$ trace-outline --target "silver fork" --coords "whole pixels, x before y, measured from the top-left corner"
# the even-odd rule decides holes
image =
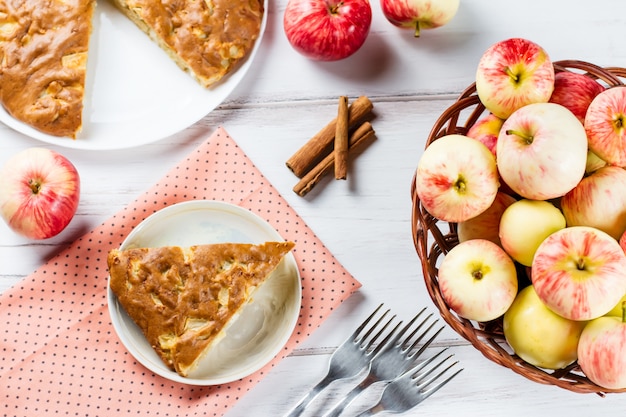
[[[438,321],[429,322],[433,315],[429,315],[419,322],[416,328],[404,339],[400,340],[410,329],[427,309],[423,309],[412,318],[402,330],[393,337],[377,355],[372,358],[365,378],[356,386],[338,403],[323,417],[338,417],[348,405],[362,392],[374,383],[391,381],[407,371],[414,365],[416,359],[421,355],[444,328],[442,325],[419,349],[415,349]],[[420,332],[423,327],[427,328]]]
[[[401,413],[407,411],[421,403],[449,382],[464,369],[462,368],[458,369],[451,373],[452,368],[459,362],[457,361],[451,363],[438,373],[434,375],[432,374],[454,356],[450,355],[424,371],[422,370],[437,357],[447,349],[444,349],[434,356],[428,359],[394,380],[387,385],[384,389],[379,402],[369,409],[362,412],[356,417],[369,417],[384,411],[396,413]]]
[[[396,316],[394,315],[383,323],[384,319],[391,310],[387,309],[366,331],[365,329],[384,305],[380,304],[373,312],[335,351],[330,359],[326,376],[313,387],[285,417],[293,417],[300,416],[314,399],[332,382],[336,380],[350,378],[356,376],[366,368],[371,360],[384,346],[386,342],[398,328],[399,324],[395,326],[379,344],[373,348],[374,343],[380,338]],[[378,332],[373,334],[379,328]]]

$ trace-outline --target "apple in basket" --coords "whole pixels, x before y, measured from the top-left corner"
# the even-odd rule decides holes
[[[626,302],[622,306],[622,316],[605,316],[590,321],[585,327],[581,335],[578,346],[578,364],[586,376],[593,382],[602,387],[610,389],[626,389]]]
[[[512,304],[503,317],[503,333],[508,344],[519,357],[530,364],[541,368],[552,369],[562,369],[577,360],[578,343],[586,322],[567,319],[555,313],[546,306],[538,296],[532,284],[520,291]]]
[[[504,251],[501,247],[490,241],[482,239],[472,239],[458,244],[451,249],[442,260],[438,272],[438,284],[446,304],[461,317],[482,322],[491,321],[503,315],[511,305],[516,296],[518,288],[517,272],[514,262]]]
[[[608,88],[594,98],[589,107],[585,117],[584,125],[588,136],[589,148],[602,159],[612,165],[626,167],[626,146],[624,146],[626,139],[626,88],[623,86]]]
[[[536,250],[546,237],[553,233],[566,227],[566,219],[560,210],[548,201],[522,199],[513,203],[503,212],[499,226],[499,234],[502,246],[513,259],[525,266],[531,266]]]
[[[490,113],[483,117],[473,124],[467,132],[467,136],[471,137],[483,143],[495,156],[497,139],[501,128],[505,121]]]
[[[626,294],[625,294],[616,305],[615,307],[608,312],[605,316],[607,316],[622,317],[624,309],[623,308],[626,301]]]
[[[478,141],[463,135],[451,134],[435,140],[425,149],[418,163],[415,175],[415,182],[416,192],[424,208],[432,215],[440,220],[454,222],[462,222],[478,215],[491,206],[497,194],[499,185],[495,156],[489,151],[487,147]]]
[[[537,249],[532,263],[531,279],[538,296],[547,307],[561,316],[570,320],[583,321],[594,319],[608,313],[626,293],[626,255],[616,239],[596,228],[584,226],[571,226],[555,232],[546,238]]]
[[[61,232],[70,222],[76,211],[79,203],[80,189],[80,179],[76,168],[66,157],[50,149],[36,147],[24,150],[12,156],[0,170],[0,213],[11,229],[23,236],[33,239],[46,239],[54,236]]]
[[[581,123],[584,123],[585,117],[590,104],[596,96],[605,90],[605,87],[589,76],[583,74],[567,71],[562,71],[555,74],[554,89],[549,101],[555,103],[563,105],[571,111],[578,118]]]
[[[413,30],[414,36],[419,37],[422,29],[432,29],[440,27],[448,23],[457,13],[459,6],[460,0],[381,0],[380,2],[383,14],[389,22],[398,27]]]
[[[333,61],[343,59],[355,53],[364,43],[369,33],[372,17],[371,7],[368,0],[288,0],[283,18],[283,27],[288,40],[294,49],[309,58],[322,61]]]
[[[457,228],[458,241],[462,242],[473,239],[486,239],[501,246],[501,240],[499,236],[499,230],[501,218],[506,208],[516,201],[514,197],[502,192],[498,192],[494,201],[490,207],[480,214],[463,222],[458,223]]]
[[[553,64],[545,50],[534,42],[521,38],[512,38],[495,43],[484,52],[479,61],[476,73],[476,92],[485,108],[498,117],[506,119],[516,110],[528,104],[548,102],[554,90],[555,73]]]
[[[626,169],[614,166],[605,166],[593,172],[581,180],[579,184],[561,199],[560,205],[569,226],[591,226],[602,230],[618,241],[626,229]]]
[[[584,175],[587,161],[587,138],[584,127],[571,111],[561,105],[553,103],[537,103],[527,105],[517,110],[504,122],[497,142],[496,155],[500,175],[503,181],[516,193],[525,198],[536,200],[545,200],[561,197],[575,187]]]

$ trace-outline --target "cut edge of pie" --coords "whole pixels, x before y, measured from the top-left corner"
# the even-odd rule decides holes
[[[4,0],[0,2],[0,99],[5,110],[14,118],[42,132],[53,136],[75,138],[82,129],[85,88],[89,42],[92,30],[92,22],[96,0],[52,0],[43,7],[39,3]]]
[[[249,55],[260,35],[264,13],[265,13],[263,0],[180,0],[176,1],[166,0],[159,2],[148,0],[113,0],[118,9],[125,15],[153,41],[183,70],[188,73],[205,88],[211,87],[235,69],[240,62]]]
[[[251,302],[253,295],[268,279],[287,253],[296,245],[292,242],[266,242],[262,244],[234,243],[219,243],[187,247],[169,246],[154,248],[114,249],[109,252],[107,260],[110,276],[109,285],[124,310],[140,329],[151,346],[168,368],[185,377],[197,367],[198,363],[223,336],[223,332],[239,315],[244,306]]]

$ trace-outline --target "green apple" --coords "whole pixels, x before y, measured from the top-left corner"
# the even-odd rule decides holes
[[[508,206],[502,214],[499,227],[499,235],[502,246],[513,259],[525,266],[531,266],[535,252],[544,239],[553,233],[566,227],[566,219],[560,210],[548,201],[521,199]]]
[[[586,322],[569,320],[553,312],[540,300],[533,286],[529,285],[520,291],[513,303],[504,315],[503,322],[503,329],[506,341],[520,358],[537,367],[549,369],[562,369],[577,360],[577,353],[578,343]]]

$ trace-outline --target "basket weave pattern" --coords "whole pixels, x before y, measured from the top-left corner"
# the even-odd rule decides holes
[[[420,260],[427,291],[445,321],[460,335],[468,341],[487,358],[500,365],[508,368],[532,381],[544,384],[557,386],[577,393],[595,393],[602,396],[606,393],[626,392],[626,390],[610,390],[598,386],[585,377],[576,363],[564,369],[554,371],[541,369],[527,363],[512,353],[504,338],[501,318],[490,322],[480,323],[467,320],[458,316],[446,305],[438,285],[437,266],[444,255],[458,243],[455,223],[447,223],[438,220],[425,210],[416,193],[414,176],[411,184],[412,208],[412,233],[415,247]],[[488,113],[480,101],[476,93],[475,84],[471,84],[453,104],[440,115],[432,129],[426,143],[426,147],[442,136],[452,134],[466,134],[476,121]],[[624,85],[622,78],[626,78],[626,68],[603,68],[587,62],[574,60],[554,62],[555,71],[569,71],[581,73],[591,76],[607,87]]]

